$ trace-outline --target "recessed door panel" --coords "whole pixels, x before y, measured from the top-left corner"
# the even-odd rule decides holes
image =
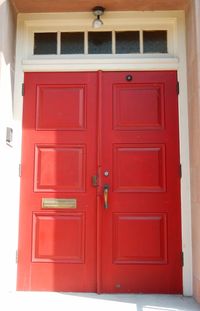
[[[58,215],[51,213],[52,214],[45,213],[41,214],[34,213],[33,218],[33,234],[32,239],[33,243],[32,250],[32,262],[66,263],[70,264],[79,263],[84,263],[85,258],[84,254],[85,246],[85,218],[83,213],[73,213],[58,214]]]
[[[122,264],[126,265],[137,264],[167,264],[167,226],[166,228],[167,223],[166,214],[136,214],[132,213],[128,214],[124,213],[114,214],[113,215],[113,264]],[[127,242],[131,239],[131,243]]]
[[[85,177],[86,165],[86,149],[84,145],[80,146],[76,145],[59,145],[37,145],[35,149],[35,173],[34,177],[35,181],[35,191],[56,192],[85,192],[85,183],[86,175]]]
[[[39,130],[79,130],[84,129],[86,125],[85,122],[86,96],[85,86],[79,85],[58,85],[38,85],[36,89],[37,90],[36,109],[36,129]]]
[[[114,154],[113,158],[114,166],[113,172],[114,184],[114,190],[120,192],[157,192],[165,190],[165,145],[158,145],[154,144],[150,145],[146,144],[137,145],[129,144],[123,144],[119,145],[114,145]]]
[[[120,85],[118,84],[113,86],[113,103],[114,117],[113,115],[114,128],[120,130],[141,130],[158,129],[164,127],[164,93],[163,84],[154,84],[150,82],[147,84],[143,83],[139,84],[136,83],[130,87],[129,83]]]

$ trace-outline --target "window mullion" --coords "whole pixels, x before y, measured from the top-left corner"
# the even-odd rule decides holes
[[[87,55],[88,55],[88,31],[85,31],[84,36],[84,54]]]

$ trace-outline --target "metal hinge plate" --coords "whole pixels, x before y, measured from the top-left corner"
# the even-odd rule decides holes
[[[19,164],[19,177],[21,177],[21,164]]]
[[[22,96],[24,96],[24,83],[22,83]]]
[[[180,178],[182,178],[182,164],[180,164],[179,169]]]
[[[184,252],[182,250],[181,255],[181,262],[183,268],[184,265]]]
[[[180,92],[180,88],[179,81],[177,81],[176,90],[177,90],[177,94],[178,96]]]

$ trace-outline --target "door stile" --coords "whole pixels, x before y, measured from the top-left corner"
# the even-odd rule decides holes
[[[101,200],[102,190],[102,183],[101,179],[102,173],[102,123],[102,71],[98,71],[97,74],[97,159],[98,173],[97,177],[98,181],[97,198],[97,293],[99,294],[101,291],[102,278],[101,277],[101,270],[102,246],[101,248],[102,242],[102,204]]]

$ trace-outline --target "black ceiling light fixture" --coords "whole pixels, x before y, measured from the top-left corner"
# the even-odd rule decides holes
[[[94,19],[92,23],[92,27],[96,29],[97,28],[99,28],[103,26],[103,22],[100,17],[104,14],[105,8],[104,8],[100,6],[97,6],[92,9],[93,13],[94,14],[96,18]]]

